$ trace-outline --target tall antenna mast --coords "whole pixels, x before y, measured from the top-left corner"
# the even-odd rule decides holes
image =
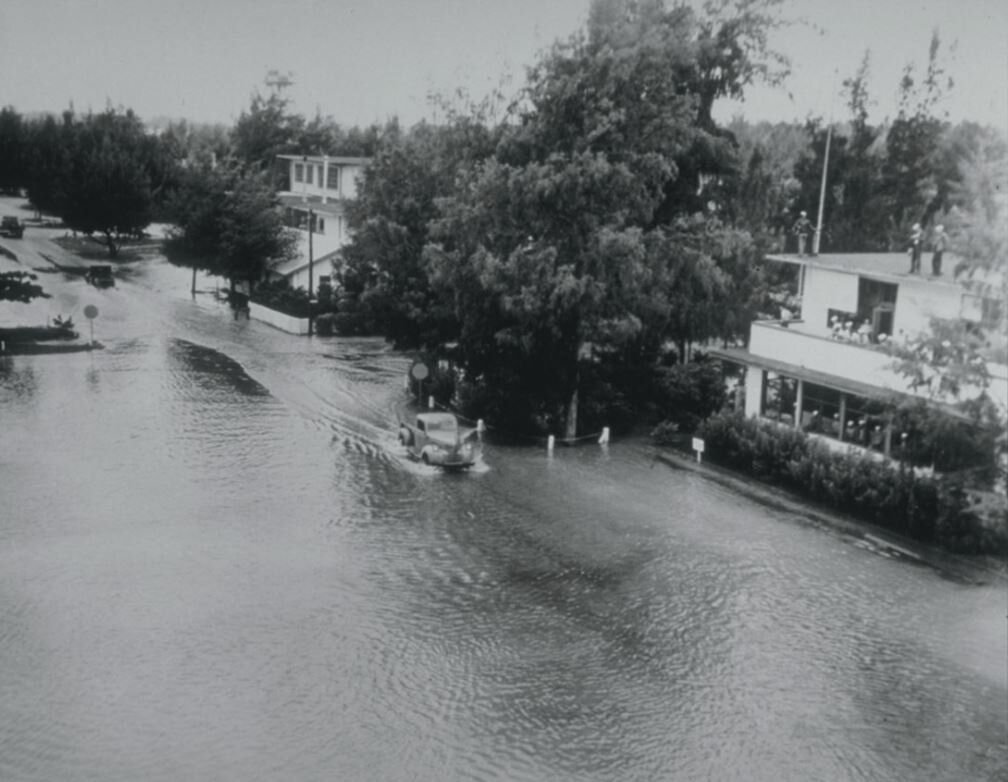
[[[816,227],[813,239],[812,255],[819,255],[827,177],[827,173],[831,141],[833,118],[833,110],[835,94],[835,81],[837,70],[835,69],[831,87],[830,110],[824,156]]]
[[[283,91],[294,84],[292,72],[281,73],[275,69],[268,71],[265,80],[266,85],[270,88],[274,95],[278,95],[282,97]]]

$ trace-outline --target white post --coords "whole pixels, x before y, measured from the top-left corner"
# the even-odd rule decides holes
[[[485,431],[486,427],[483,419],[477,419],[477,432],[481,434]]]
[[[610,432],[609,427],[604,427],[598,442],[601,445],[608,445],[610,437]]]
[[[552,434],[548,436],[547,443],[547,451],[551,453],[554,450],[555,438]]]
[[[432,410],[435,406],[435,400],[433,396],[431,395],[428,399],[428,408]]]

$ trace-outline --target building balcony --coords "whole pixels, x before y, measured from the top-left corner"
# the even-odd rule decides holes
[[[889,352],[866,340],[862,343],[850,340],[840,340],[813,332],[801,322],[756,321],[751,324],[749,352],[754,361],[763,358],[813,372],[842,378],[862,384],[903,393],[913,393],[904,378],[895,370],[895,359]]]

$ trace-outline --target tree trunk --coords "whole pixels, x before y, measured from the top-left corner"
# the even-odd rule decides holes
[[[567,406],[565,438],[570,440],[576,438],[577,428],[579,393],[578,389],[579,381],[579,372],[575,372],[575,384]]]
[[[191,295],[195,298],[196,290],[196,278],[197,270],[195,266],[193,266],[192,274]]]
[[[105,231],[106,239],[106,244],[108,248],[109,252],[110,258],[116,258],[118,254],[118,248],[112,235],[109,231]]]

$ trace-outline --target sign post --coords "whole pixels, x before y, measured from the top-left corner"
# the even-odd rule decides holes
[[[92,345],[94,345],[93,326],[94,319],[98,317],[99,311],[97,307],[92,304],[88,304],[83,308],[83,313],[90,323],[90,340]]]
[[[417,391],[417,397],[418,403],[422,398],[422,381],[428,377],[429,373],[427,366],[423,363],[418,361],[410,368],[410,375],[418,382]]]
[[[692,447],[696,454],[697,463],[702,463],[702,455],[705,449],[705,443],[702,438],[692,437]]]

